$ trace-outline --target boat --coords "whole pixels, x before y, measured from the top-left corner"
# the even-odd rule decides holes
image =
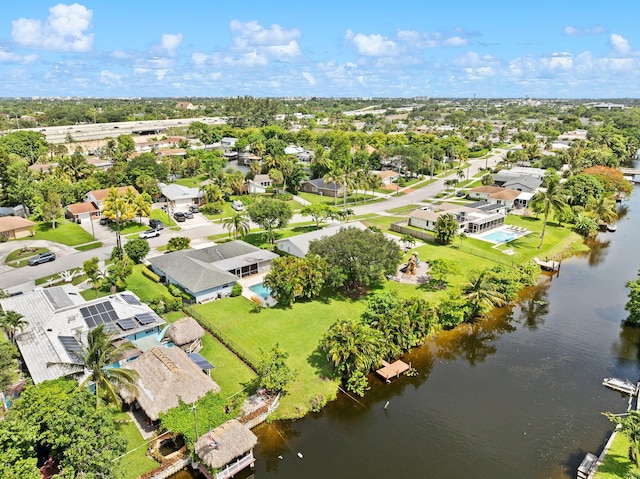
[[[617,230],[617,226],[614,224],[607,224],[606,227],[607,231],[611,232],[615,232]]]
[[[602,384],[614,390],[630,395],[635,395],[637,391],[636,385],[628,381],[615,378],[605,378]]]

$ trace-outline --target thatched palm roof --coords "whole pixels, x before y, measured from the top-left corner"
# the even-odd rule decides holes
[[[177,406],[180,398],[187,404],[193,403],[211,391],[216,393],[220,391],[219,386],[192,361],[183,350],[177,347],[170,348],[154,348],[146,352],[136,359],[126,364],[127,368],[137,371],[139,376],[136,384],[138,390],[136,396],[121,392],[126,402],[131,403],[135,398],[149,418],[155,420],[159,419],[159,414]]]
[[[257,437],[245,426],[235,419],[232,419],[199,438],[196,443],[195,448],[196,453],[204,464],[213,469],[220,468],[232,461],[236,457],[240,456],[249,451],[257,444]]]
[[[180,346],[191,343],[194,341],[203,337],[205,333],[204,329],[198,324],[196,320],[190,317],[185,317],[170,325],[166,333],[166,337],[171,340],[175,344]]]

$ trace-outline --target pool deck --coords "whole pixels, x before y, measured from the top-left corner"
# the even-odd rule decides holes
[[[493,248],[496,248],[500,246],[505,245],[514,240],[518,239],[531,233],[528,229],[511,225],[504,225],[497,228],[492,229],[478,234],[470,234],[469,237],[490,243],[494,244]],[[513,238],[507,241],[497,242],[491,241],[483,237],[497,232],[503,232],[513,234],[514,236]],[[502,252],[509,254],[508,250]]]
[[[259,302],[264,305],[270,307],[274,306],[278,303],[271,297],[268,297],[266,300],[255,293],[249,289],[250,287],[263,282],[263,279],[267,272],[265,272],[243,278],[238,280],[238,282],[243,288],[242,295],[249,300],[255,302]]]

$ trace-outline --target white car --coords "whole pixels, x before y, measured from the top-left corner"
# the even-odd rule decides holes
[[[141,238],[146,239],[160,236],[160,231],[155,229],[151,229],[143,232],[139,234],[139,238]]]

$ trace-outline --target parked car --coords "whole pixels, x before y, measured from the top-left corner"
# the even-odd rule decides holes
[[[237,200],[234,200],[232,204],[232,208],[236,211],[241,212],[239,211],[244,211],[244,205],[241,201]]]
[[[149,222],[149,227],[154,230],[162,230],[164,229],[164,225],[162,221],[160,220],[154,219],[150,219]]]
[[[54,252],[45,252],[34,256],[28,260],[28,265],[31,266],[37,265],[39,264],[48,262],[53,261],[57,258]]]
[[[189,210],[193,213],[199,213],[200,211],[198,206],[194,205],[193,205],[189,207]]]
[[[184,214],[187,219],[193,219],[194,217],[192,212],[190,211],[186,211]]]
[[[112,221],[107,217],[103,217],[105,216],[101,217],[100,216],[99,224],[102,225],[107,225]]]
[[[182,212],[175,212],[173,216],[174,216],[174,219],[178,222],[184,222],[186,221],[186,217],[184,213]]]
[[[150,229],[139,234],[139,238],[147,239],[149,238],[158,237],[160,234],[160,230],[156,229]]]

